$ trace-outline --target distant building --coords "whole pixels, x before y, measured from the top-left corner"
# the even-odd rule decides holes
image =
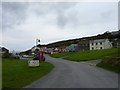
[[[82,51],[86,50],[90,50],[90,42],[87,40],[81,40],[78,44],[78,49]]]
[[[0,47],[0,54],[10,53],[9,52],[9,50],[4,47]]]
[[[52,48],[47,48],[45,52],[45,53],[50,54],[51,54],[51,51],[52,53],[54,49]]]
[[[2,52],[5,53],[9,53],[9,50],[3,47],[2,48]]]
[[[59,52],[59,50],[55,50],[51,51],[51,54],[58,54]]]
[[[96,40],[91,40],[90,43],[90,50],[105,49],[112,48],[112,43],[107,39],[100,39]]]
[[[40,48],[35,46],[31,48],[31,51],[34,52],[36,50],[34,49],[39,49],[40,51]]]
[[[64,51],[66,52],[73,51],[78,51],[78,44],[71,44],[71,45],[66,47]]]
[[[62,52],[66,49],[63,48],[59,48],[59,52]]]
[[[46,52],[47,48],[48,47],[41,47],[40,50],[43,50],[41,51]]]

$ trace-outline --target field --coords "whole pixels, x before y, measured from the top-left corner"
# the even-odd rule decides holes
[[[3,90],[5,88],[19,88],[29,84],[34,81],[42,77],[48,73],[52,70],[54,66],[51,64],[47,62],[44,62],[40,63],[40,67],[36,67],[32,68],[28,67],[27,62],[27,60],[23,60],[11,59],[3,59],[2,62],[2,86]]]
[[[85,51],[71,52],[65,52],[57,54],[51,55],[51,56],[55,58],[58,57],[56,58],[60,57],[58,58],[62,57],[66,57],[64,59],[75,61],[84,61],[91,60],[102,59],[106,57],[107,56],[118,54],[118,49],[117,48],[113,48],[111,49],[97,50],[93,50],[89,51],[91,50]]]
[[[60,52],[62,53],[54,54],[50,54],[51,57],[58,58],[69,56],[74,53],[72,52]]]
[[[0,54],[0,89],[2,89],[2,59]]]
[[[120,73],[120,66],[114,66],[108,63],[101,63],[103,62],[99,63],[98,62],[97,66],[111,71],[118,73]]]

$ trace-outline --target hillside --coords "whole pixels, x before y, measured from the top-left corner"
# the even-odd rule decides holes
[[[119,33],[120,35],[119,31],[115,31],[113,32],[106,32],[102,34],[99,34],[95,36],[86,37],[74,39],[61,41],[48,44],[48,45],[45,46],[50,47],[64,47],[74,43],[75,44],[76,44],[82,40],[85,39],[85,40],[89,40],[102,39],[108,38],[109,39],[112,41],[114,40],[112,39],[118,38],[120,36]]]
[[[74,39],[67,40],[61,41],[56,42],[45,45],[42,45],[40,44],[36,46],[41,47],[46,47],[50,48],[61,47],[65,47],[71,44],[76,44],[82,40],[84,39],[85,40],[92,40],[99,39],[103,39],[107,38],[113,42],[113,46],[115,47],[116,46],[116,42],[118,42],[118,41],[113,39],[118,38],[120,37],[120,32],[119,34],[120,30],[119,29],[119,31],[109,32],[108,31],[102,34],[99,34],[95,36],[86,37]],[[29,50],[22,52],[23,53],[29,54],[28,53],[32,50]]]

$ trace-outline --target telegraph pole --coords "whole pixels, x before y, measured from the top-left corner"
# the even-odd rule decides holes
[[[40,43],[40,39],[36,39],[36,45],[35,45],[37,49],[37,45],[39,41]]]

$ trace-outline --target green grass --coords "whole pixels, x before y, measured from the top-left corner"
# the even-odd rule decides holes
[[[54,58],[64,56],[69,56],[64,58],[64,59],[69,60],[75,61],[79,61],[92,60],[101,59],[105,57],[110,55],[117,54],[118,53],[118,49],[117,48],[113,48],[111,49],[97,50],[90,50],[86,51],[72,52],[67,52],[67,54],[65,53],[61,53],[53,55],[52,56],[52,57],[56,57]]]
[[[110,64],[106,63],[102,63],[102,62],[96,65],[97,66],[108,70],[118,73],[120,73],[120,67],[118,66],[114,66]]]
[[[109,70],[117,73],[120,73],[120,57],[118,52],[117,54],[113,54],[109,56],[104,57],[102,61],[103,62],[98,63],[96,66]]]
[[[2,89],[2,59],[0,55],[0,90]]]
[[[2,62],[2,71],[3,69],[2,76],[3,76],[2,79],[2,88],[19,88],[29,84],[34,81],[40,78],[48,73],[52,70],[54,66],[51,64],[47,62],[44,62],[40,63],[40,67],[36,67],[32,68],[28,67],[28,64],[26,60],[9,59],[3,59]]]
[[[72,54],[74,53],[72,52],[60,52],[62,53],[54,54],[50,54],[50,56],[55,58],[59,58],[71,55]]]

